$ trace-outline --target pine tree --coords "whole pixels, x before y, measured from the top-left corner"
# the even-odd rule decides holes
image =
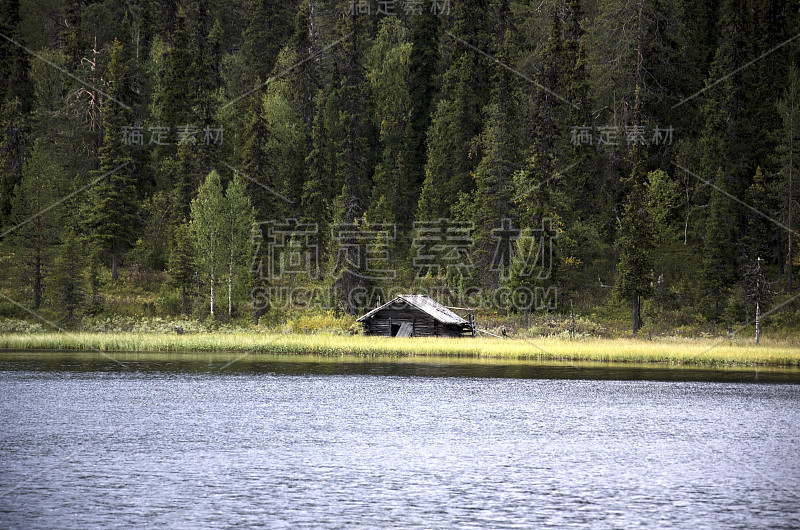
[[[136,227],[138,219],[138,205],[136,185],[130,152],[123,142],[123,127],[131,125],[131,117],[130,108],[122,107],[119,102],[128,99],[129,87],[126,83],[127,69],[123,60],[121,43],[116,38],[112,45],[107,75],[109,86],[107,91],[110,97],[103,108],[103,122],[104,130],[103,143],[99,153],[99,168],[94,177],[100,179],[89,191],[89,197],[85,213],[84,224],[91,237],[100,250],[110,252],[112,260],[112,280],[118,280],[118,257],[125,247],[135,241]]]

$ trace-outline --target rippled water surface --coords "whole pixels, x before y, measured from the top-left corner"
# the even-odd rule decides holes
[[[800,527],[800,390],[796,374],[771,385],[752,373],[697,376],[698,372],[618,371],[597,367],[515,365],[500,367],[448,363],[336,362],[271,358],[238,363],[223,370],[225,359],[191,358],[130,359],[122,366],[100,357],[0,355],[0,527],[85,528],[103,526],[166,526],[187,528],[236,525],[347,527],[526,527],[548,525],[719,527]]]

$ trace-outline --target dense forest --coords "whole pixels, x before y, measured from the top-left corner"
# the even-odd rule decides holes
[[[704,323],[725,328],[752,320],[756,309],[798,316],[793,292],[799,260],[796,168],[800,165],[800,15],[797,2],[785,0],[344,0],[3,0],[0,11],[0,317],[52,319],[63,324],[111,314],[172,315],[221,320],[309,308],[352,315],[400,292],[425,292],[451,305],[482,307],[487,313],[522,314],[543,310],[623,315],[634,332],[655,318],[678,325]]]

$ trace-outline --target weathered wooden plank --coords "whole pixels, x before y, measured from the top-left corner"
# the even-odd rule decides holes
[[[401,338],[406,338],[411,336],[415,331],[413,324],[406,322],[401,324],[400,328],[397,333],[396,337]]]

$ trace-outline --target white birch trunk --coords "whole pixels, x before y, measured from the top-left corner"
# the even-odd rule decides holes
[[[228,287],[228,311],[229,317],[232,316],[232,286],[233,264],[233,251],[231,257],[229,264]]]
[[[213,269],[212,269],[210,277],[210,314],[213,319],[215,315],[215,287],[214,289],[215,283],[215,275]]]

